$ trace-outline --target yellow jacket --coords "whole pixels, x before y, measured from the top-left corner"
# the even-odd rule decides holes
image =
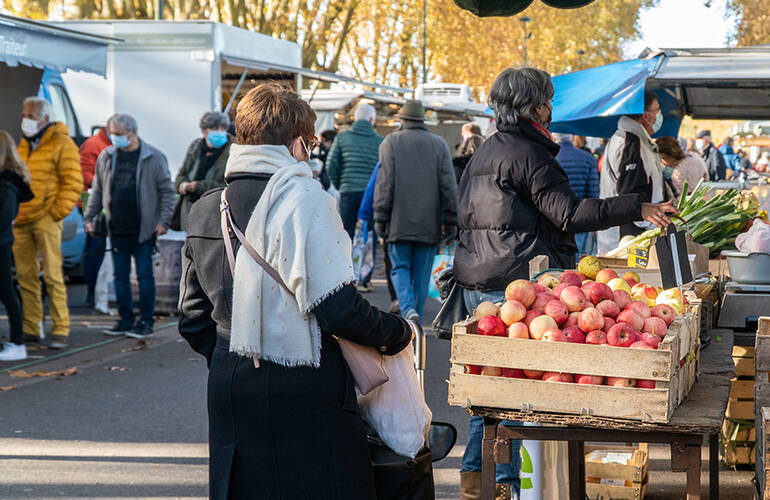
[[[35,197],[30,201],[20,204],[15,223],[19,225],[35,222],[40,219],[47,213],[56,221],[62,220],[71,212],[80,195],[83,186],[78,147],[71,139],[66,125],[61,122],[53,122],[45,132],[36,149],[30,151],[30,142],[23,137],[19,144],[18,151],[22,159],[26,163],[31,175],[30,185]]]

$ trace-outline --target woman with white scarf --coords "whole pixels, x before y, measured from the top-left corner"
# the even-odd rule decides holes
[[[183,250],[183,277],[180,287],[180,334],[209,362],[210,490],[211,499],[375,499],[374,487],[363,423],[358,413],[352,377],[333,334],[392,356],[411,342],[411,330],[402,318],[378,310],[360,296],[354,285],[350,240],[345,232],[334,201],[313,178],[307,159],[314,140],[315,112],[294,91],[278,83],[266,83],[250,91],[239,104],[235,121],[237,140],[231,147],[225,175],[227,188],[205,193],[190,211],[187,241]],[[220,207],[228,206],[234,226],[244,233],[245,239],[276,272],[286,288],[257,263],[230,230],[235,259],[233,279],[221,230]]]

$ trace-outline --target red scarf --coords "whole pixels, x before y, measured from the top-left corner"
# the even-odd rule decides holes
[[[524,119],[528,122],[535,127],[536,131],[537,130],[543,135],[550,140],[553,141],[551,134],[548,130],[541,125],[540,124],[528,119]]]

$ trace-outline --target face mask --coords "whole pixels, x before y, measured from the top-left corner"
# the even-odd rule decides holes
[[[702,139],[696,139],[695,144],[696,150],[701,151],[703,150],[704,146],[704,140]]]
[[[310,159],[312,149],[308,148],[304,140],[304,138],[300,137],[294,141],[291,146],[290,150],[290,154],[293,156],[294,147],[296,143],[297,140],[301,141],[302,145],[303,148],[306,153],[306,160],[299,160],[299,159],[295,157],[298,161],[304,161],[308,162]]]
[[[312,173],[316,176],[320,175],[323,166],[320,160],[316,158],[309,160],[309,163]]]
[[[120,149],[124,149],[130,146],[130,141],[126,135],[110,135],[110,139],[113,145]]]
[[[542,124],[545,129],[549,129],[552,121],[552,107],[547,106],[543,105],[548,109],[548,116],[546,121]]]
[[[652,125],[653,134],[654,133],[655,133],[661,128],[663,121],[662,113],[659,110]]]
[[[27,137],[34,137],[38,133],[39,129],[38,125],[38,121],[31,119],[27,118],[23,118],[21,125],[21,129],[23,133]]]
[[[228,137],[226,131],[209,131],[207,138],[208,142],[213,148],[217,149],[225,145],[228,141]]]

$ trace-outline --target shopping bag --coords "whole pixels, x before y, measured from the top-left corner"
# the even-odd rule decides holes
[[[362,417],[376,432],[385,444],[397,454],[414,458],[424,446],[432,417],[432,413],[425,402],[422,390],[417,377],[414,365],[414,346],[410,343],[401,352],[393,356],[384,356],[386,372],[389,380],[367,394],[358,396],[358,402]]]
[[[736,247],[739,251],[747,253],[763,253],[770,254],[770,225],[761,218],[757,218],[753,222],[752,226],[745,232],[737,236],[735,241]]]
[[[453,267],[454,252],[448,245],[440,250],[434,257],[430,278],[428,293],[429,297],[439,300],[441,300],[438,284],[439,276],[445,271]]]
[[[373,231],[369,230],[365,221],[356,229],[354,235],[352,253],[354,277],[358,283],[362,278],[370,275],[374,265],[373,252],[374,235]]]

